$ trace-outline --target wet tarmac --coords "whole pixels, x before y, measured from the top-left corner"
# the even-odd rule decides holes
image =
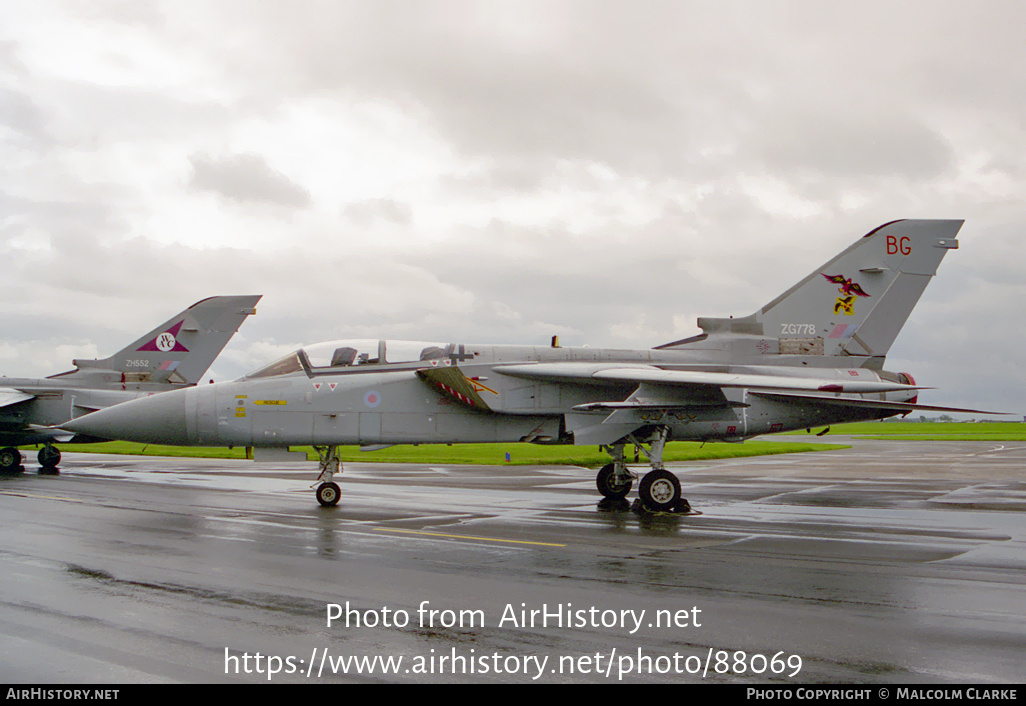
[[[252,462],[65,454],[60,476],[38,476],[31,455],[24,475],[0,477],[0,647],[0,682],[343,682],[1021,683],[1026,652],[1026,443],[854,441],[850,450],[671,465],[698,515],[654,515],[600,507],[592,471],[577,468],[349,464],[341,477],[342,499],[337,508],[320,508],[311,489],[316,464],[256,464]]]

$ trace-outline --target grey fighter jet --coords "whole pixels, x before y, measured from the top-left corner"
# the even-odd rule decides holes
[[[629,469],[623,452],[628,443],[644,449],[651,469],[640,478],[638,493],[643,504],[653,510],[686,509],[678,478],[663,467],[663,447],[669,440],[740,441],[762,434],[893,416],[916,410],[970,411],[916,404],[920,388],[909,374],[884,371],[884,356],[947,252],[958,247],[959,220],[898,220],[876,228],[752,315],[736,318],[698,318],[702,334],[640,351],[536,346],[358,340],[322,343],[303,348],[236,381],[198,387],[131,402],[75,420],[64,427],[95,436],[164,444],[253,447],[256,460],[285,460],[289,445],[314,445],[321,458],[316,497],[323,506],[336,505],[341,495],[332,475],[341,471],[336,446],[480,442],[598,445],[609,453],[612,461],[597,473],[598,490],[607,498],[623,500],[639,477]]]
[[[74,370],[41,379],[0,378],[0,458],[0,472],[21,471],[22,457],[16,445],[43,444],[37,456],[43,472],[54,472],[62,457],[54,442],[84,442],[100,440],[58,428],[61,424],[88,413],[136,398],[195,385],[248,316],[254,313],[260,295],[250,296],[217,296],[200,301],[170,319],[109,358],[98,360],[73,360]]]

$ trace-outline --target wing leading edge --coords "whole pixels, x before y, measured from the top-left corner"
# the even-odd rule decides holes
[[[849,396],[873,393],[894,393],[907,392],[912,395],[919,390],[932,388],[880,379],[874,372],[860,369],[844,370],[829,369],[838,377],[795,377],[784,375],[712,372],[691,370],[671,370],[648,366],[626,367],[622,365],[575,363],[552,363],[548,364],[521,364],[496,366],[493,371],[516,377],[555,382],[574,382],[594,384],[598,382],[639,383],[639,389],[626,401],[600,401],[574,406],[574,412],[614,412],[619,410],[660,411],[670,412],[721,407],[740,408],[749,407],[746,403],[727,400],[724,390],[740,389],[762,397],[864,409],[894,410],[898,412],[925,411],[985,414],[1002,414],[983,410],[918,404],[913,401],[862,398]]]
[[[27,393],[11,388],[0,388],[0,407],[5,407],[17,404],[21,402],[27,401],[35,398],[35,395]]]
[[[651,366],[629,367],[566,363],[495,366],[494,371],[507,375],[532,379],[573,382],[573,381],[594,383],[598,381],[632,382],[679,386],[705,386],[721,388],[737,388],[777,390],[802,390],[841,393],[859,393],[909,391],[929,388],[880,380],[870,371],[853,370],[846,371],[850,379],[839,377],[831,378],[793,377],[782,375],[744,374],[681,370],[669,370]]]

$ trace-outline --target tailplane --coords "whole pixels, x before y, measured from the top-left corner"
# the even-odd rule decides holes
[[[255,312],[255,307],[262,295],[246,296],[218,296],[201,300],[149,332],[109,358],[96,360],[73,360],[76,370],[52,376],[56,378],[88,378],[92,384],[155,384],[165,386],[189,385],[198,382],[247,317]]]

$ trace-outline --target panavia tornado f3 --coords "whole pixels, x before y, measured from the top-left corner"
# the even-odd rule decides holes
[[[740,441],[763,434],[893,416],[916,410],[976,411],[916,404],[920,387],[909,374],[883,371],[883,358],[947,252],[957,247],[961,220],[899,220],[876,228],[752,315],[739,318],[698,318],[701,335],[642,350],[599,349],[541,346],[361,340],[327,342],[305,347],[236,381],[191,388],[126,403],[73,420],[63,428],[94,436],[161,444],[253,447],[256,460],[287,460],[289,445],[313,445],[321,456],[316,495],[322,506],[336,505],[341,493],[332,476],[341,472],[336,446],[486,442],[598,445],[609,453],[612,461],[597,473],[597,488],[607,498],[623,500],[639,477],[628,468],[624,450],[628,443],[644,449],[650,468],[640,479],[638,494],[645,507],[659,512],[687,509],[678,478],[663,467],[663,447],[669,440]]]
[[[42,379],[0,378],[0,458],[0,473],[21,471],[22,457],[16,445],[44,444],[37,455],[43,473],[54,473],[62,457],[54,442],[86,442],[103,440],[54,427],[75,418],[118,403],[196,384],[254,308],[261,296],[220,296],[204,299],[173,317],[109,358],[98,360],[73,360],[76,369]]]

